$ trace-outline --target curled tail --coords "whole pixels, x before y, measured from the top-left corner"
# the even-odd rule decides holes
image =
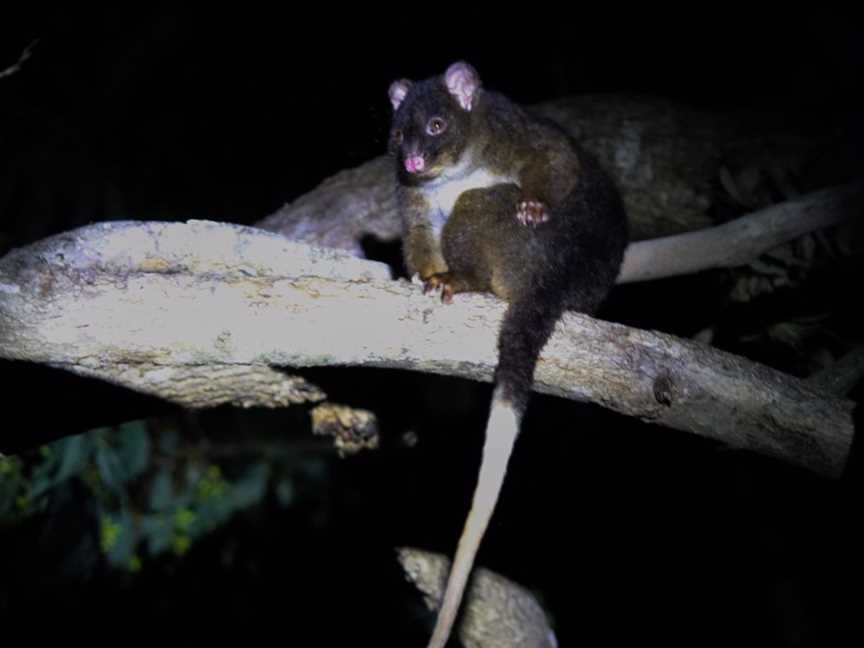
[[[536,295],[529,299],[521,299],[510,304],[503,320],[499,337],[499,360],[495,376],[495,388],[488,420],[480,470],[470,510],[459,541],[435,627],[427,648],[444,648],[454,625],[478,549],[497,502],[533,382],[533,373],[540,351],[548,339],[561,312],[561,299],[538,299]]]

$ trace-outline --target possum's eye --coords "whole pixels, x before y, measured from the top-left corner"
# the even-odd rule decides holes
[[[434,136],[439,135],[445,131],[447,127],[447,124],[445,120],[439,117],[434,117],[429,120],[427,124],[426,129],[427,134]]]
[[[391,137],[393,143],[397,144],[401,144],[403,138],[403,134],[401,130],[397,129],[392,132]]]

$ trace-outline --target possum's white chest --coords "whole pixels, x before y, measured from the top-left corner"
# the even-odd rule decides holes
[[[485,169],[477,169],[454,177],[444,178],[423,188],[423,194],[429,205],[430,210],[431,222],[436,234],[440,236],[443,227],[449,217],[458,198],[464,192],[472,189],[487,188],[498,184],[515,182],[513,178],[492,173]]]

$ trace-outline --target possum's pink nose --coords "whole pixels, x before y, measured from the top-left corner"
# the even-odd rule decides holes
[[[425,161],[422,155],[411,155],[405,159],[404,164],[406,170],[410,173],[417,173],[423,170],[425,166]]]

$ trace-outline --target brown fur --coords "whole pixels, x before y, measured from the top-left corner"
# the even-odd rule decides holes
[[[405,226],[404,253],[409,271],[420,275],[427,288],[439,289],[446,303],[457,293],[467,291],[491,292],[510,303],[499,334],[499,362],[481,469],[470,512],[459,543],[440,612],[429,648],[443,648],[451,631],[479,544],[492,514],[531,389],[536,361],[563,310],[568,308],[593,313],[615,281],[626,244],[626,222],[620,198],[608,177],[564,132],[548,122],[534,118],[502,96],[483,90],[473,68],[463,63],[452,65],[443,76],[415,83],[395,82],[389,95],[396,109],[389,148],[396,158],[400,198]],[[443,120],[448,126],[442,131],[427,126]],[[422,170],[414,163],[422,157]]]

